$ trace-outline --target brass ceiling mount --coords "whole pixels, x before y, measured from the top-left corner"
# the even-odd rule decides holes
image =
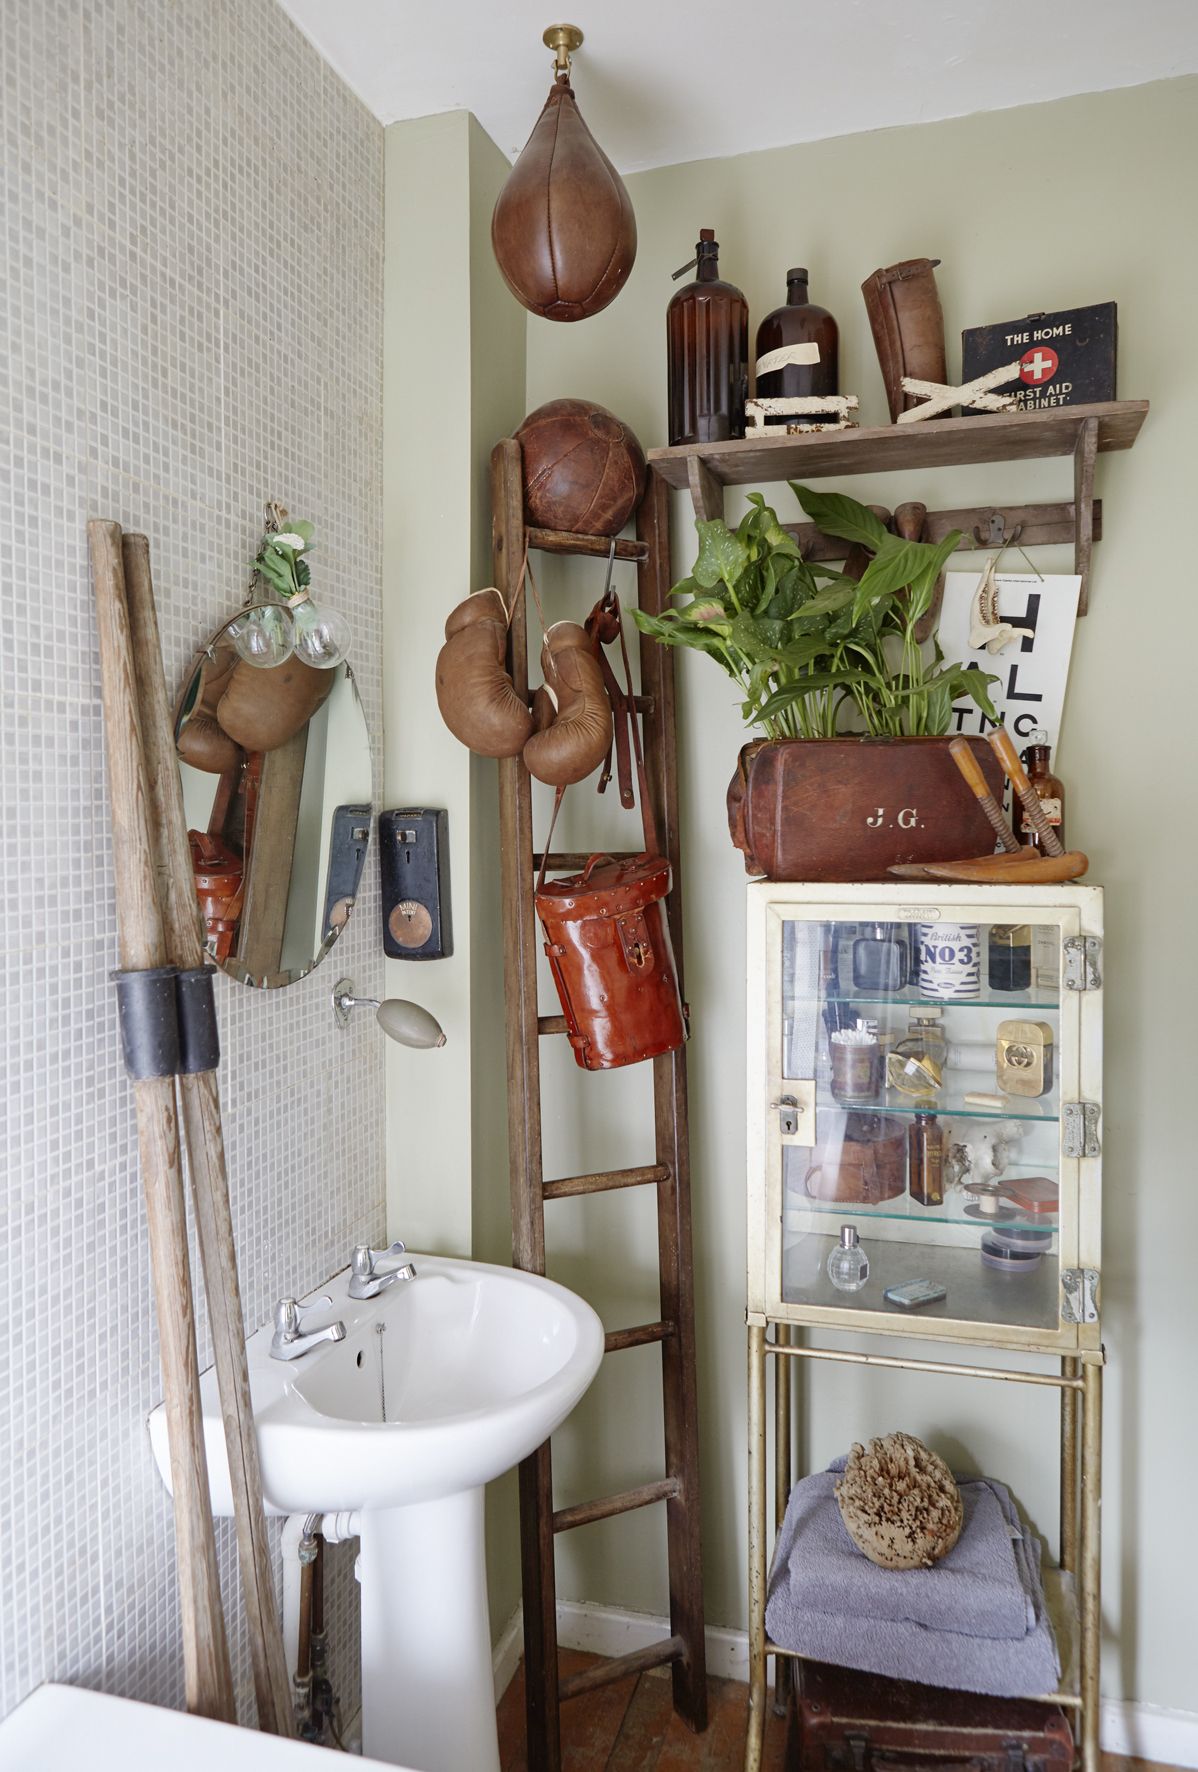
[[[584,34],[580,28],[571,24],[555,24],[547,28],[543,33],[543,43],[555,52],[555,69],[558,75],[569,76],[571,54],[580,47],[584,40]]]

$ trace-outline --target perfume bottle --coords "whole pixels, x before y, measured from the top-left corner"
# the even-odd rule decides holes
[[[917,1110],[908,1132],[908,1167],[909,1191],[913,1200],[924,1206],[939,1206],[943,1204],[944,1133],[934,1114],[927,1111]]]
[[[907,940],[894,936],[894,924],[873,924],[871,933],[855,939],[852,949],[852,972],[854,989],[872,995],[893,993],[903,989],[909,978],[909,945]]]
[[[1060,927],[1056,924],[1039,924],[1032,927],[1032,974],[1036,989],[1055,996],[1059,989],[1060,979]]]
[[[1051,754],[1047,732],[1040,728],[1033,728],[1031,741],[1021,755],[1029,780],[1039,799],[1044,817],[1055,829],[1058,837],[1065,847],[1064,822],[1065,792],[1062,782],[1050,770]],[[1041,839],[1031,824],[1021,803],[1016,800],[1017,830],[1020,842],[1037,848],[1041,847]]]
[[[826,1268],[829,1279],[834,1287],[844,1292],[856,1292],[865,1285],[869,1274],[869,1261],[859,1242],[857,1230],[853,1225],[846,1224],[841,1226],[839,1243],[829,1252]]]
[[[1026,924],[1017,925],[993,924],[989,932],[988,977],[991,989],[998,991],[1022,991],[1029,989],[1032,973],[1032,941],[1031,926]]]
[[[946,1062],[948,1051],[943,1022],[943,1012],[940,1008],[922,1005],[911,1010],[907,1034],[896,1043],[894,1051],[904,1058],[931,1058],[942,1070]]]

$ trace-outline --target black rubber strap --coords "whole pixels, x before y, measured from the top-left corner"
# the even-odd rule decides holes
[[[216,1070],[220,1059],[219,1034],[213,988],[214,966],[205,965],[195,969],[180,970],[176,975],[176,987],[179,1057],[178,1070],[183,1076]]]
[[[180,1053],[175,981],[178,972],[173,966],[136,971],[118,971],[111,975],[116,990],[123,1057],[129,1075],[135,1080],[173,1076],[178,1072]]]

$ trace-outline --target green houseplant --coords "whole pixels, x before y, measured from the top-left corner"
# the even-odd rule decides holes
[[[933,601],[937,580],[962,537],[955,531],[936,544],[909,541],[892,534],[868,508],[844,494],[820,493],[792,481],[792,490],[816,527],[869,555],[859,579],[808,561],[760,492],[749,494],[749,509],[734,530],[721,519],[698,522],[699,550],[691,573],[672,588],[673,606],[659,615],[633,612],[639,629],[662,644],[689,648],[710,654],[741,688],[743,719],[763,736],[744,750],[728,797],[733,836],[753,871],[776,872],[797,847],[784,833],[746,833],[745,818],[769,804],[800,824],[821,795],[826,850],[800,839],[805,878],[870,877],[893,861],[931,859],[980,852],[989,845],[946,752],[955,700],[965,693],[995,722],[987,672],[945,660],[935,636],[921,643],[915,632]],[[753,797],[751,778],[772,771],[769,789]],[[852,859],[864,831],[871,857]],[[796,741],[809,748],[806,757],[791,753]],[[780,791],[779,769],[792,791]]]

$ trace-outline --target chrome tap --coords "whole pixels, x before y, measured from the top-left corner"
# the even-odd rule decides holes
[[[305,1322],[310,1313],[331,1306],[332,1298],[326,1295],[301,1307],[294,1298],[282,1298],[275,1306],[275,1328],[269,1353],[273,1359],[290,1361],[303,1355],[319,1344],[326,1342],[341,1342],[345,1337],[345,1325],[338,1320],[310,1332],[305,1331]]]
[[[348,1287],[349,1297],[356,1300],[372,1299],[398,1280],[412,1280],[415,1276],[415,1269],[411,1262],[405,1259],[405,1244],[398,1240],[386,1251],[375,1251],[365,1244],[355,1247],[351,1259],[351,1276]],[[381,1271],[375,1267],[376,1261],[397,1258],[397,1267]]]

